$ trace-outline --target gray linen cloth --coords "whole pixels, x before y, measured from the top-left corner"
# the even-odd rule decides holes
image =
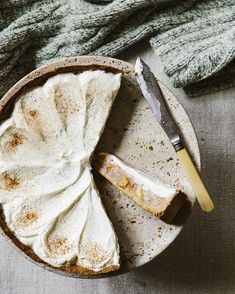
[[[235,85],[235,0],[203,0],[199,1],[193,0],[184,1],[150,0],[117,0],[105,5],[98,5],[79,0],[1,0],[0,5],[0,97],[18,80],[31,70],[56,59],[70,56],[95,54],[99,55],[114,56],[124,49],[134,44],[141,39],[148,38],[155,52],[159,55],[165,71],[175,87],[183,87],[191,96]]]

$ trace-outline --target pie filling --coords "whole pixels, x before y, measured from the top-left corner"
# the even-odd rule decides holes
[[[171,222],[181,207],[183,206],[187,199],[186,195],[181,191],[171,187],[160,181],[159,179],[148,176],[142,172],[129,166],[118,158],[111,154],[105,153],[101,153],[94,156],[96,158],[93,162],[94,167],[109,181],[126,195],[136,202],[140,206],[154,215],[162,219],[166,222]]]
[[[60,267],[73,262],[78,266],[98,273],[108,268],[119,268],[119,245],[112,225],[107,216],[92,177],[89,159],[100,137],[112,105],[120,86],[121,74],[106,73],[100,70],[95,71],[87,71],[80,74],[66,73],[57,75],[48,79],[44,85],[30,89],[19,97],[10,118],[3,122],[0,127],[0,167],[1,171],[0,180],[0,198],[7,226],[22,243],[32,248],[35,253],[45,262],[55,267]]]

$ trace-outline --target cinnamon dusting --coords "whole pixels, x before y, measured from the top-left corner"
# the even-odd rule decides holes
[[[103,262],[107,259],[107,253],[99,243],[95,242],[91,242],[81,246],[81,251],[82,255],[85,255],[89,262],[94,266],[99,264]]]
[[[1,189],[8,191],[14,190],[15,189],[20,185],[20,181],[19,177],[15,174],[4,173],[3,176],[3,184],[1,185]]]
[[[23,143],[23,135],[20,134],[16,132],[15,132],[11,134],[11,136],[10,140],[7,141],[4,146],[6,150],[10,151],[14,151],[17,147]]]
[[[28,226],[34,222],[38,220],[39,216],[37,211],[34,211],[30,209],[27,209],[24,214],[17,219],[15,226],[16,229],[20,229],[24,228]]]
[[[31,110],[30,109],[29,114],[33,119],[37,118],[38,114],[38,111],[36,110]]]
[[[39,219],[39,211],[31,208],[25,205],[24,204],[22,214],[18,217],[14,225],[14,227],[16,230],[23,229],[28,226],[35,222]]]
[[[74,112],[79,111],[78,105],[75,103],[73,99],[71,99],[69,95],[62,89],[58,86],[56,84],[53,88],[54,93],[53,91],[55,105],[57,110],[60,115],[64,116],[63,119],[66,119],[66,117],[68,113],[73,114]]]
[[[57,236],[53,237],[50,237],[48,240],[48,248],[50,252],[50,255],[52,255],[52,257],[55,257],[67,254],[71,249],[71,245],[67,237],[61,236]]]

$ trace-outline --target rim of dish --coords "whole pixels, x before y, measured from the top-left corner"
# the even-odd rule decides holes
[[[124,75],[134,77],[135,73],[134,66],[126,61],[109,57],[99,56],[74,56],[76,57],[63,58],[40,67],[34,70],[22,78],[10,88],[0,101],[0,115],[6,107],[6,112],[8,111],[7,106],[11,107],[14,103],[19,94],[27,89],[40,84],[40,81],[61,72],[67,72],[76,71],[75,67],[80,73],[86,69],[106,69],[110,71],[122,72]],[[31,252],[30,252],[20,247],[27,247],[20,242],[9,229],[2,217],[3,213],[2,209],[0,209],[0,230],[3,237],[12,244],[16,251],[38,266],[49,271],[57,274],[74,278],[89,279],[96,279],[117,276],[133,270],[135,269],[122,269],[122,266],[119,270],[102,274],[103,273],[92,275],[83,275],[77,272],[69,272],[58,268],[58,269],[49,264],[46,263],[39,258],[33,257]],[[200,150],[196,133],[193,125],[185,109],[169,88],[165,84],[161,82],[167,89],[175,97],[185,113],[193,130],[197,145],[197,149],[198,156],[197,160],[199,169],[201,168],[201,161]],[[182,226],[176,236],[168,243],[163,246],[161,252],[148,262],[150,262],[161,253],[169,246],[170,246],[180,233],[184,226]],[[137,267],[135,268],[141,268],[144,264]],[[5,118],[1,118],[0,121],[1,121]]]

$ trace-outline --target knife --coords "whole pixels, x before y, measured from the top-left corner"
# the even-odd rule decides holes
[[[208,212],[213,211],[214,205],[200,177],[200,176],[187,151],[180,136],[178,128],[174,120],[171,115],[162,92],[154,75],[151,71],[147,64],[138,56],[135,66],[135,70],[137,75],[137,81],[144,97],[147,101],[156,119],[160,124],[169,138],[175,150],[180,163],[183,170],[188,180],[203,211]]]

